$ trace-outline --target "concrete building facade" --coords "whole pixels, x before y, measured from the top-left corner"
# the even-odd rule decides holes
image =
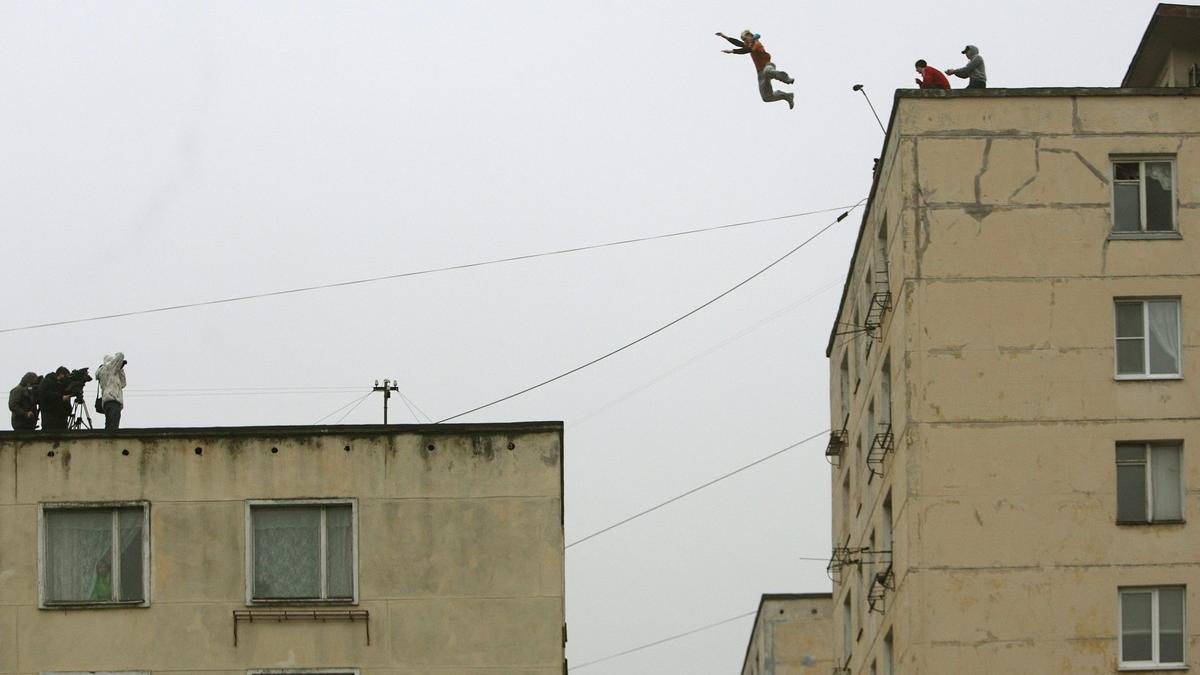
[[[741,670],[741,675],[828,675],[833,663],[831,644],[832,618],[832,597],[830,593],[807,593],[803,594],[764,594],[761,598]]]
[[[282,672],[560,675],[565,666],[562,428],[560,423],[167,429],[102,432],[0,434],[0,673],[145,672],[277,673]]]
[[[1160,5],[1122,88],[898,91],[830,343],[832,535],[834,673],[865,675],[1166,672],[1200,668],[1200,531],[1191,519],[1200,518],[1200,92],[1161,77],[1200,45],[1200,8]]]

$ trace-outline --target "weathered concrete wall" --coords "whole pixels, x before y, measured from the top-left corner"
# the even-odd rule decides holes
[[[767,594],[762,597],[742,669],[742,675],[828,675],[832,666],[832,602],[830,594]]]
[[[562,673],[564,608],[561,424],[183,430],[84,434],[63,437],[0,435],[0,673],[115,670],[243,672],[259,668],[355,667],[366,673],[513,673],[546,675]],[[245,517],[247,499],[356,498],[358,502],[358,605],[330,605],[370,611],[371,645],[367,645],[363,623],[301,622],[240,624],[234,647],[232,610],[246,609]],[[143,500],[150,502],[151,602],[146,608],[38,609],[38,505],[45,502]]]
[[[1186,518],[1200,512],[1200,266],[1200,97],[1072,90],[1062,91],[900,96],[888,143],[896,164],[881,176],[852,273],[849,301],[859,297],[871,256],[862,255],[884,204],[894,230],[890,267],[895,307],[868,359],[856,358],[847,457],[832,473],[835,545],[867,547],[870,533],[883,530],[883,499],[891,495],[895,589],[884,598],[884,614],[856,611],[851,672],[865,674],[882,655],[884,636],[891,632],[898,673],[1097,673],[1117,670],[1118,587],[1180,583],[1188,587],[1188,665],[1200,668],[1200,542],[1191,524],[1116,526],[1115,443],[1124,440],[1183,440]],[[1113,298],[1157,295],[1181,297],[1183,378],[1176,380],[1115,381]],[[1111,239],[1111,154],[1169,154],[1176,158],[1177,239]],[[881,476],[872,476],[853,446],[865,429],[867,405],[880,402],[879,371],[885,354],[891,354],[895,449]],[[841,654],[842,603],[849,592],[857,606],[866,593],[853,566],[833,590],[835,654]],[[830,355],[834,427],[841,426],[837,370],[851,341],[839,337]],[[840,492],[848,475],[853,489],[847,513]]]

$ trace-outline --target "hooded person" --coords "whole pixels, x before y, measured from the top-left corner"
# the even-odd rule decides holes
[[[124,367],[127,363],[122,352],[117,352],[112,355],[105,355],[102,364],[96,371],[96,376],[101,391],[100,398],[102,408],[98,411],[105,415],[105,430],[118,430],[123,406],[123,390],[126,385],[126,378]]]
[[[965,66],[958,68],[949,68],[944,72],[948,75],[953,75],[963,79],[969,79],[966,89],[987,88],[987,79],[984,61],[977,46],[967,45],[962,52],[969,60]]]
[[[27,372],[21,379],[17,386],[10,390],[9,401],[12,428],[17,431],[28,431],[36,429],[38,413],[38,400],[37,395],[38,375],[33,372]]]

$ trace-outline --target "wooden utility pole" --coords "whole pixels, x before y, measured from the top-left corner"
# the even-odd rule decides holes
[[[384,425],[388,425],[388,400],[393,392],[398,392],[397,380],[384,379],[382,387],[377,379],[373,388],[373,392],[383,392],[383,421]]]

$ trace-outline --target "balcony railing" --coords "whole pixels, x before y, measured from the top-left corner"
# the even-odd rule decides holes
[[[884,464],[888,454],[892,453],[894,449],[894,437],[891,423],[883,425],[882,430],[874,435],[871,446],[867,455],[867,465],[873,475],[882,476],[884,472]]]
[[[848,432],[845,428],[838,430],[831,430],[830,436],[825,453],[825,456],[830,463],[835,466],[840,466],[840,459],[848,444]]]

